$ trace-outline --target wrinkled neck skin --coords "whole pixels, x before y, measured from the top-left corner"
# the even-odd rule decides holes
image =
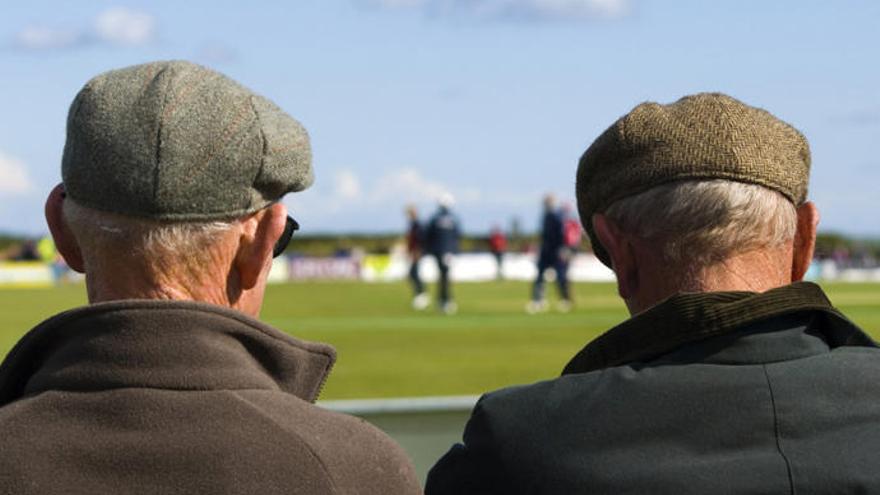
[[[793,238],[779,245],[757,247],[720,256],[714,261],[683,260],[674,266],[664,259],[654,243],[626,234],[603,214],[594,214],[591,219],[597,236],[607,251],[617,279],[618,291],[631,313],[635,315],[678,293],[690,292],[746,291],[759,293],[802,280],[810,265],[814,252],[819,213],[813,202],[805,202],[796,208],[797,222]]]
[[[92,238],[78,239],[64,215],[66,196],[64,185],[59,183],[50,192],[45,205],[46,221],[58,250],[72,270],[85,274],[89,301],[94,303],[126,299],[183,300],[203,302],[235,309],[256,319],[259,315],[272,262],[275,244],[286,227],[287,209],[282,203],[276,202],[236,222],[236,227],[200,249],[194,248],[185,253],[176,253],[163,250],[147,255],[137,249],[122,248],[120,243],[101,243]]]
[[[90,303],[110,301],[121,299],[171,299],[201,301],[224,306],[229,303],[225,288],[225,281],[221,275],[221,270],[202,269],[197,272],[185,266],[177,266],[165,263],[148,264],[134,256],[97,256],[85,260],[86,284]],[[205,259],[205,265],[217,266],[217,264]]]
[[[658,254],[645,243],[636,242],[634,247],[639,263],[637,289],[624,300],[632,316],[640,313],[678,293],[691,292],[740,291],[762,292],[792,283],[792,246],[762,248],[735,254],[701,268],[681,267],[672,267],[663,261]]]
[[[89,302],[93,303],[127,299],[177,300],[203,302],[235,309],[254,317],[258,316],[268,270],[268,265],[259,285],[249,290],[244,290],[233,262],[234,250],[219,248],[206,251],[197,263],[183,264],[169,260],[153,260],[148,263],[134,253],[112,256],[97,255],[85,260],[86,282]]]

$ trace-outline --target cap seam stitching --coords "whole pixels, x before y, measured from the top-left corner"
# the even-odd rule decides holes
[[[266,137],[261,115],[256,106],[255,101],[255,97],[252,95],[249,99],[250,104],[254,112],[260,134],[262,145],[262,149],[259,169],[258,170],[253,182],[255,184],[261,179],[264,173],[266,158],[270,150],[267,137]],[[253,198],[249,198],[249,202],[252,202]],[[251,207],[252,203],[248,205]]]
[[[153,173],[153,185],[152,197],[154,204],[158,197],[161,164],[162,148],[162,131],[164,127],[165,109],[167,108],[170,95],[170,90],[173,74],[171,73],[165,85],[164,91],[164,97],[162,103],[162,111],[158,113],[156,136],[156,142],[155,165]],[[167,71],[171,71],[172,67],[164,67],[153,76],[153,80],[159,77]]]

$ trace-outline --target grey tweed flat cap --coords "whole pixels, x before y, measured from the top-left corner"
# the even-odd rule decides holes
[[[83,87],[72,103],[67,120],[67,136],[62,162],[62,176],[67,194],[79,204],[103,211],[156,220],[183,221],[230,219],[257,211],[280,199],[286,193],[306,189],[313,181],[309,140],[303,127],[269,100],[254,93],[227,77],[204,67],[186,61],[161,61],[114,70],[96,76]]]
[[[718,93],[702,93],[684,97],[673,103],[664,105],[651,102],[642,103],[618,120],[593,142],[580,159],[577,173],[576,192],[581,221],[591,240],[595,255],[610,268],[610,258],[593,231],[592,214],[604,212],[615,201],[644,192],[656,186],[675,181],[722,179],[759,185],[779,192],[797,206],[806,200],[811,160],[808,142],[798,130],[762,109],[747,105],[729,96]]]

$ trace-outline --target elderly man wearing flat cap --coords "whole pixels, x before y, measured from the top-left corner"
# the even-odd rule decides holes
[[[832,305],[817,285],[801,281],[812,258],[818,216],[816,207],[806,200],[810,158],[807,142],[797,130],[768,113],[721,94],[697,94],[667,105],[643,103],[612,125],[587,149],[578,166],[576,193],[582,222],[600,259],[615,271],[620,294],[632,316],[578,351],[558,379],[488,393],[479,401],[465,430],[463,443],[453,447],[429,473],[426,494],[487,494],[662,493],[667,494],[880,493],[880,474],[876,459],[880,444],[880,348]]]
[[[361,420],[321,409],[313,405],[336,358],[331,346],[297,340],[257,320],[273,255],[282,252],[296,225],[281,202],[283,194],[307,188],[312,181],[310,150],[305,129],[271,102],[218,73],[187,62],[158,62],[111,71],[95,77],[79,92],[70,108],[62,166],[63,183],[52,191],[46,205],[47,221],[58,248],[72,268],[85,274],[90,305],[56,315],[31,330],[8,355],[0,370],[0,493],[30,494],[67,493],[415,494],[421,492],[410,462],[393,440]]]

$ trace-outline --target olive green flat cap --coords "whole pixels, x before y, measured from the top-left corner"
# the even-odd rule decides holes
[[[286,193],[306,189],[313,181],[309,140],[303,127],[269,100],[254,93],[227,77],[204,67],[186,61],[161,61],[114,70],[96,76],[83,87],[72,103],[67,120],[67,136],[62,163],[62,178],[68,195],[82,205],[103,211],[156,220],[187,221],[230,219],[257,211],[280,199]]]
[[[749,106],[727,95],[716,93],[703,93],[684,97],[672,104],[642,103],[617,121],[595,140],[581,157],[577,173],[576,192],[580,217],[598,258],[610,268],[610,259],[594,233],[591,218],[593,214],[602,212],[617,200],[644,192],[654,187],[674,181],[722,179],[760,185],[781,193],[797,206],[806,200],[810,163],[810,151],[805,137],[793,127],[764,110]]]

